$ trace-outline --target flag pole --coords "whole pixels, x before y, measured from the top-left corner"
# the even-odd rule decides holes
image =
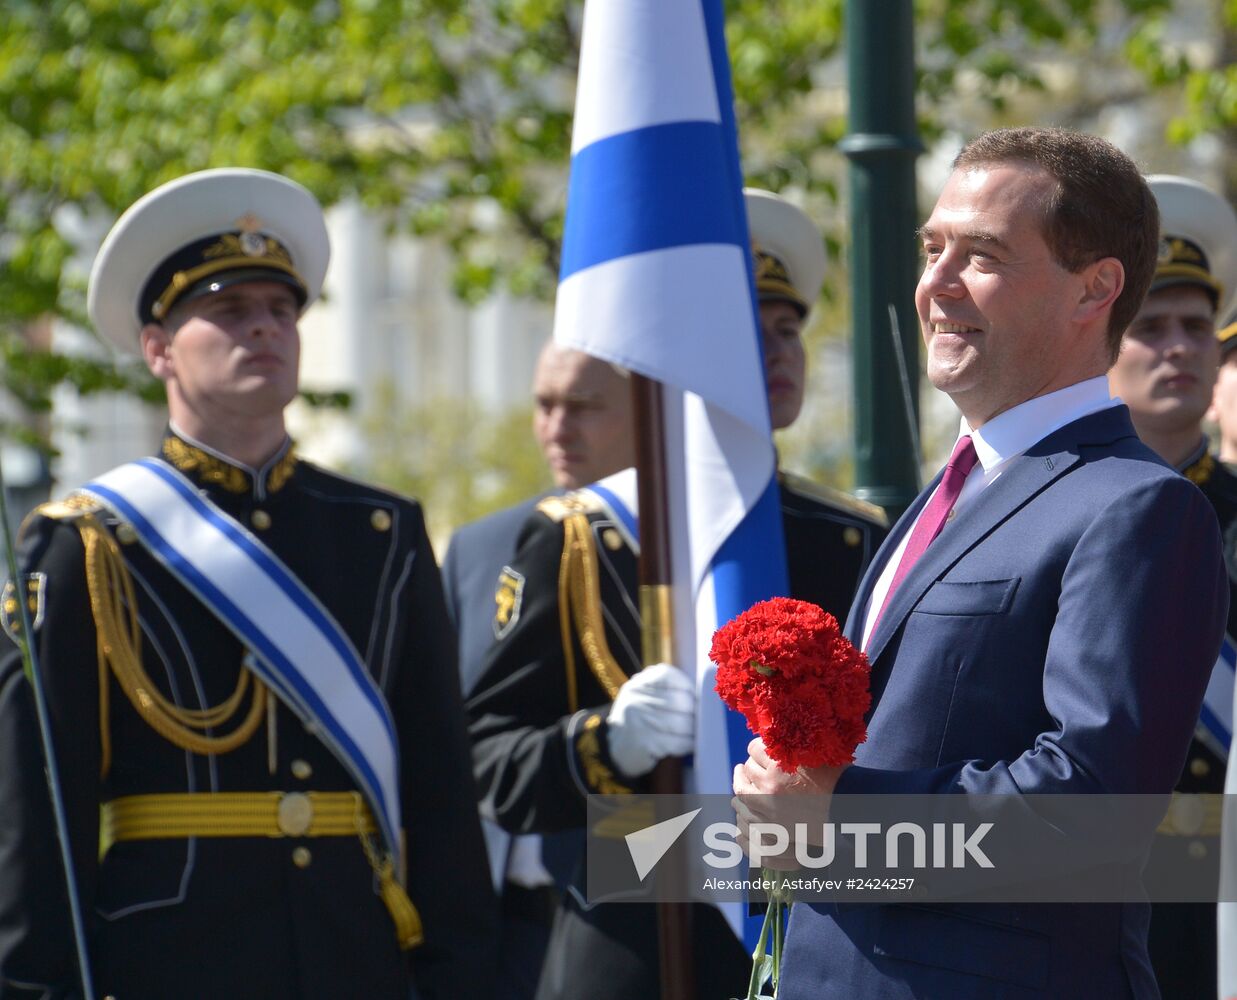
[[[0,460],[0,517],[9,578],[14,588],[21,633],[15,640],[22,656],[23,668],[32,689],[44,758],[46,775],[66,885],[73,936],[84,1000],[94,1000],[91,970],[86,942],[83,915],[75,877],[68,831],[67,817],[59,779],[59,770],[52,739],[50,718],[33,638],[33,628],[29,612],[26,580],[18,571],[15,544],[9,518],[6,485]]]
[[[671,604],[671,566],[663,386],[655,380],[632,373],[632,390],[634,407],[638,505],[640,528],[639,590],[643,666],[675,661]],[[695,1000],[695,990],[692,945],[691,909],[688,903],[658,902],[660,974],[662,1000]],[[655,795],[675,795],[683,793],[682,759],[674,757],[661,759],[652,773],[652,790]]]

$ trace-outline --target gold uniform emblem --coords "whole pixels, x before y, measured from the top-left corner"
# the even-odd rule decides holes
[[[499,575],[495,592],[496,610],[492,625],[496,639],[502,639],[515,624],[519,617],[525,583],[525,577],[510,567],[504,566]]]
[[[5,585],[0,598],[0,625],[9,636],[17,642],[22,630],[22,620],[21,611],[17,598],[17,590],[11,579]],[[37,630],[43,622],[46,576],[43,572],[25,575],[28,612],[32,628]]]

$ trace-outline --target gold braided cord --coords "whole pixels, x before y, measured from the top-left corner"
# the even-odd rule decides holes
[[[423,944],[423,927],[419,912],[401,883],[394,859],[388,853],[380,851],[372,838],[360,831],[360,841],[371,868],[378,880],[380,897],[387,908],[395,926],[397,941],[401,950],[409,950]]]
[[[573,550],[571,521],[570,517],[564,524],[565,535],[558,582],[559,611],[561,643],[565,659],[568,711],[573,715],[578,709],[578,693],[575,669],[575,661],[571,627],[570,582],[573,562],[572,555]]]
[[[108,662],[101,633],[96,628],[96,644],[97,650],[99,701],[99,726],[101,750],[100,776],[105,778],[110,772],[111,760],[109,675]]]
[[[251,684],[250,670],[242,669],[235,691],[221,704],[205,709],[185,709],[172,703],[158,690],[141,664],[141,635],[134,587],[116,540],[94,516],[85,516],[77,522],[85,547],[87,585],[96,626],[100,684],[100,718],[103,770],[106,775],[111,757],[106,676],[109,669],[141,717],[164,738],[178,747],[200,754],[222,754],[238,748],[251,737],[262,720],[267,692],[260,680],[252,678],[253,693],[247,717],[232,731],[222,736],[209,736],[201,731],[228,723],[237,713]]]
[[[564,559],[570,558],[571,565],[568,571],[569,602],[580,644],[590,668],[611,699],[616,697],[619,687],[627,680],[627,676],[612,654],[606,640],[600,592],[600,579],[593,534],[586,514],[573,514],[564,521],[565,539]]]

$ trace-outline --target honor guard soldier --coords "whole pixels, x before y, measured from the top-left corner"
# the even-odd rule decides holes
[[[621,793],[645,787],[645,777],[659,758],[689,753],[694,746],[695,698],[692,681],[678,668],[661,664],[641,670],[633,477],[629,469],[590,487],[543,500],[523,529],[517,553],[496,580],[495,637],[467,706],[483,812],[514,833],[584,831],[586,795]],[[788,427],[800,413],[805,385],[804,320],[822,285],[826,259],[819,232],[805,214],[776,195],[750,190],[746,194],[773,428]],[[539,1000],[604,1000],[658,995],[657,920],[651,904],[586,905],[582,856],[558,911],[537,996]],[[779,476],[791,593],[844,617],[859,578],[886,533],[882,510],[785,474]],[[750,957],[716,908],[697,905],[693,925],[698,995],[702,1000],[728,999],[750,975]]]
[[[308,190],[278,175],[249,169],[215,169],[182,177],[143,197],[121,217],[103,244],[89,280],[88,309],[98,332],[124,350],[140,347],[150,370],[166,384],[170,421],[158,455],[117,468],[30,516],[19,545],[38,669],[45,690],[95,993],[123,1000],[367,998],[488,998],[484,949],[492,918],[451,635],[421,508],[411,500],[327,472],[299,458],[285,430],[284,410],[298,391],[299,318],[321,289],[330,251],[322,210]],[[31,689],[16,646],[6,638],[0,648],[0,997],[74,997],[77,970]],[[19,634],[21,615],[10,583],[3,622],[11,637]]]
[[[1217,841],[1229,743],[1234,674],[1232,640],[1237,634],[1237,478],[1210,451],[1201,424],[1211,403],[1221,355],[1216,319],[1229,314],[1237,300],[1237,215],[1225,200],[1194,180],[1170,175],[1151,175],[1147,180],[1161,210],[1161,234],[1157,266],[1147,298],[1123,336],[1120,355],[1109,375],[1111,391],[1128,405],[1140,439],[1200,488],[1215,509],[1222,533],[1230,586],[1228,642],[1217,663],[1177,792],[1179,799],[1160,831],[1168,837],[1156,845],[1157,856],[1172,852],[1181,864],[1214,864],[1208,856]],[[1207,903],[1157,903],[1152,909],[1149,943],[1153,966],[1164,997],[1215,997],[1217,964],[1215,906]],[[1180,801],[1180,796],[1209,793],[1193,803]]]
[[[533,433],[559,493],[579,488],[634,464],[631,387],[627,374],[599,358],[557,344],[551,339],[541,348],[533,375]],[[487,818],[482,825],[499,903],[498,986],[492,1000],[533,1000],[561,891],[575,864],[580,838],[569,833],[553,838],[530,833],[515,838]],[[461,683],[465,696],[470,695],[494,638],[495,578],[514,556],[520,529],[546,494],[541,494],[462,526],[453,533],[441,568],[448,613],[457,634]]]

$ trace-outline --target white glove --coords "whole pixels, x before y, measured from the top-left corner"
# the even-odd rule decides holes
[[[637,777],[648,773],[661,758],[688,755],[694,748],[696,698],[694,680],[673,664],[659,663],[640,670],[621,686],[607,717],[607,739],[612,760],[625,775]]]

